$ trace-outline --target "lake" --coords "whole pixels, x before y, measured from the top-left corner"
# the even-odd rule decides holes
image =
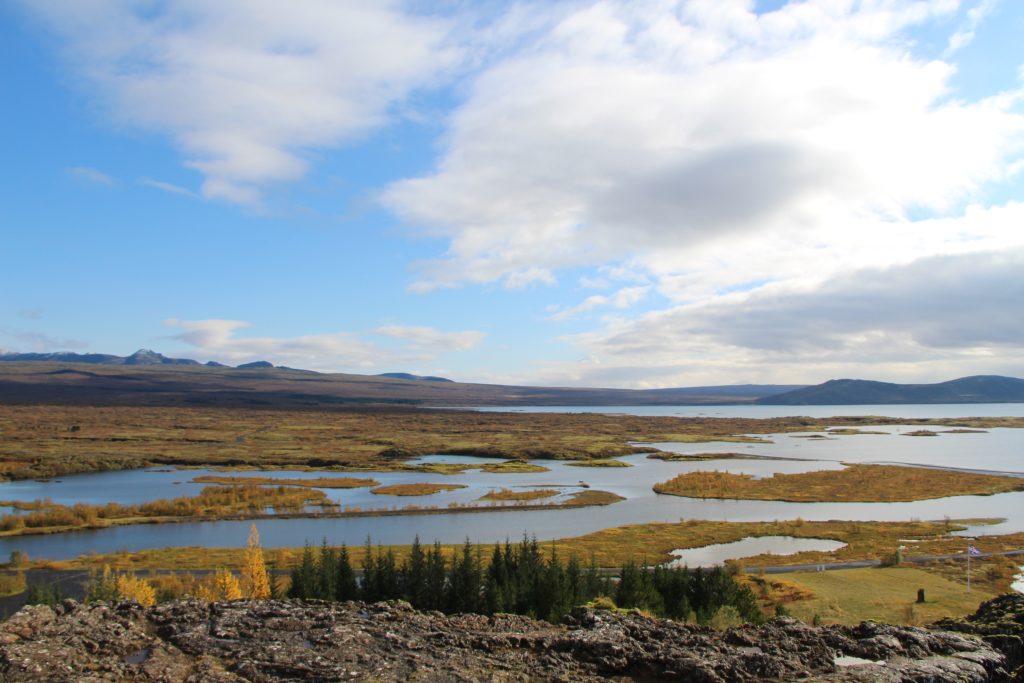
[[[332,544],[360,545],[370,536],[375,543],[405,544],[418,534],[424,542],[457,543],[467,539],[484,543],[535,535],[541,540],[575,536],[625,524],[700,519],[742,521],[767,521],[784,519],[891,521],[923,519],[999,517],[1007,520],[995,526],[973,528],[964,533],[978,535],[1024,531],[1024,492],[984,496],[963,496],[906,503],[790,503],[774,501],[705,500],[654,494],[650,486],[684,472],[710,470],[744,473],[759,477],[842,467],[841,462],[896,462],[1010,473],[1024,477],[1024,430],[996,429],[983,433],[960,434],[942,433],[934,437],[902,436],[916,427],[908,425],[878,427],[881,435],[838,435],[825,439],[807,439],[798,434],[765,435],[772,443],[653,444],[658,449],[683,453],[738,452],[772,458],[752,460],[722,459],[694,462],[667,462],[636,455],[622,458],[631,468],[583,468],[556,461],[537,461],[551,471],[539,473],[487,473],[475,469],[454,475],[410,473],[350,473],[356,477],[374,478],[382,484],[433,482],[460,484],[467,488],[423,497],[399,498],[374,495],[367,489],[324,489],[328,496],[342,506],[377,509],[414,504],[444,508],[453,503],[468,504],[494,488],[557,488],[564,497],[583,485],[620,494],[627,499],[610,506],[553,510],[506,510],[490,512],[353,518],[271,519],[257,522],[264,547],[292,547],[325,538]],[[131,526],[47,536],[0,538],[0,558],[19,548],[33,557],[64,559],[87,553],[178,546],[243,547],[251,521],[211,522]],[[197,494],[203,486],[190,481],[206,470],[159,471],[135,470],[68,476],[50,482],[26,481],[0,483],[0,499],[29,500],[45,497],[62,504],[119,502],[126,505],[153,499]],[[961,406],[926,406],[953,416],[980,415],[977,405]],[[419,461],[483,463],[494,459],[437,455]],[[280,478],[315,478],[326,473],[274,471],[269,476]],[[872,406],[877,414],[893,413],[908,406]],[[723,406],[732,410],[779,407]],[[258,475],[254,472],[231,472],[233,476]]]

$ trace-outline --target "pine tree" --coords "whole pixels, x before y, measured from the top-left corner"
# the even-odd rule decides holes
[[[117,577],[112,571],[109,565],[104,565],[100,573],[91,573],[90,579],[86,587],[86,593],[85,598],[86,602],[104,601],[110,603],[115,602],[120,599],[120,595],[117,589],[116,581]]]
[[[253,522],[248,538],[246,551],[244,556],[241,577],[241,585],[243,596],[252,599],[267,599],[271,597],[271,588],[269,575],[266,568],[256,525]]]
[[[358,585],[356,579],[355,573],[351,565],[347,546],[343,544],[340,548],[338,555],[337,566],[337,578],[335,584],[335,592],[334,599],[341,601],[346,601],[358,599]]]
[[[444,606],[447,579],[446,574],[446,562],[439,542],[435,541],[434,545],[427,554],[426,568],[425,591],[422,609],[429,610],[441,610]]]
[[[421,607],[423,602],[426,588],[426,559],[421,546],[419,537],[417,534],[410,551],[410,555],[402,570],[402,589],[403,597],[414,606]]]
[[[336,584],[338,576],[338,558],[335,550],[327,545],[326,537],[322,541],[316,569],[317,576],[315,590],[316,598],[326,600],[334,600],[336,595]]]
[[[306,542],[300,564],[293,568],[291,574],[291,584],[288,593],[288,597],[292,598],[309,599],[315,597],[316,587],[316,571],[312,548]]]

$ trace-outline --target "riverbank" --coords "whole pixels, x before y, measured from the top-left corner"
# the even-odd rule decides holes
[[[91,506],[80,504],[68,507],[39,502],[28,504],[42,506],[40,512],[23,515],[6,515],[0,518],[0,527],[9,527],[0,532],[0,538],[57,534],[73,531],[95,530],[118,526],[220,521],[298,519],[335,519],[398,516],[407,516],[545,510],[609,505],[625,499],[608,491],[580,490],[557,502],[534,502],[519,500],[502,504],[492,501],[482,504],[450,504],[443,507],[420,505],[396,506],[392,508],[362,509],[354,507],[344,508],[328,500],[321,490],[305,488],[289,489],[285,487],[251,487],[266,496],[252,499],[265,503],[254,507],[248,504],[243,508],[224,508],[199,514],[149,515],[145,510],[172,509],[179,505],[181,510],[188,510],[204,497],[175,499],[127,507],[117,505]],[[302,500],[293,507],[320,506],[320,511],[286,511],[271,513],[260,512],[262,508],[273,505],[272,500]],[[52,524],[35,523],[32,514],[55,520]],[[229,493],[246,487],[208,487],[227,489]],[[395,495],[425,495],[421,493],[400,493]],[[25,520],[34,521],[30,527]],[[294,498],[297,493],[303,497]]]

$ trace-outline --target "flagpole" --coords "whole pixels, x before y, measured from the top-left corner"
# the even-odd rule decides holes
[[[971,558],[970,545],[967,552],[967,592],[971,592]]]

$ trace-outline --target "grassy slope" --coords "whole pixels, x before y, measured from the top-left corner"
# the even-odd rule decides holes
[[[812,598],[786,604],[786,608],[794,616],[810,623],[816,614],[823,622],[854,624],[867,619],[884,622],[923,625],[947,616],[958,616],[975,611],[981,602],[994,597],[994,593],[976,589],[969,593],[962,584],[918,568],[897,567],[878,569],[858,569],[838,571],[793,573],[771,579],[796,586],[812,593]],[[918,588],[925,589],[926,603],[915,604]]]

